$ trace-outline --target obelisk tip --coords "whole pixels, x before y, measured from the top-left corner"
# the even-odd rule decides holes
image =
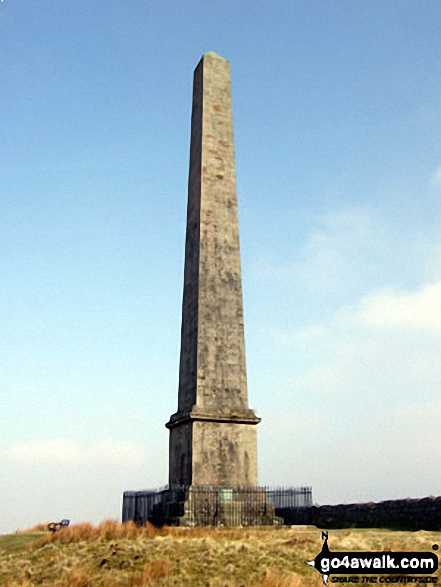
[[[202,58],[208,57],[211,58],[220,59],[225,61],[227,60],[216,52],[211,50],[203,53]]]

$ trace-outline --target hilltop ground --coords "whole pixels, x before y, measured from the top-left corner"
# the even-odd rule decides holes
[[[243,528],[172,528],[156,529],[150,526],[139,528],[132,523],[119,524],[115,521],[108,520],[95,527],[87,523],[74,525],[50,534],[43,524],[19,533],[0,536],[0,585],[6,587],[29,587],[35,585],[69,587],[201,586],[212,587],[312,587],[323,585],[320,574],[304,562],[314,558],[321,549],[321,530],[312,526]],[[441,543],[441,532],[407,532],[372,529],[349,529],[329,531],[329,545],[332,551],[432,551],[432,545]],[[330,582],[336,580],[338,576],[331,576]],[[435,575],[440,583],[441,573]]]

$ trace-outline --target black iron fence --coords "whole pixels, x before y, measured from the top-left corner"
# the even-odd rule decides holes
[[[312,505],[312,487],[287,488],[283,487],[251,487],[186,486],[140,491],[128,491],[124,493],[122,521],[132,520],[140,524],[148,521],[156,525],[219,526],[240,526],[285,524],[296,522],[306,524],[309,518],[308,513]]]

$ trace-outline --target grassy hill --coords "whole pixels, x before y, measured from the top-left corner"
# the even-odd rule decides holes
[[[305,565],[305,561],[314,558],[321,549],[321,530],[311,526],[243,528],[172,528],[156,529],[151,526],[140,528],[131,523],[121,524],[108,519],[95,527],[87,523],[72,525],[53,534],[46,531],[44,524],[17,534],[0,536],[0,585],[5,587],[43,585],[56,585],[61,587],[118,586],[125,587],[134,586],[279,587],[309,587],[323,585],[322,580],[317,571]],[[397,532],[373,529],[350,529],[329,531],[329,545],[332,551],[377,551],[381,550],[404,551],[432,551],[432,545],[441,543],[441,532]]]

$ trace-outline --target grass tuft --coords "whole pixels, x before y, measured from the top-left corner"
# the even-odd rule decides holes
[[[16,530],[16,534],[34,534],[40,532],[45,532],[48,530],[47,525],[48,527],[48,523],[39,523],[31,527],[21,530],[20,529]]]
[[[291,574],[280,572],[279,570],[270,568],[266,570],[266,575],[262,583],[261,582],[259,587],[306,587],[314,585],[318,584],[314,578],[308,579]]]
[[[171,562],[167,559],[161,558],[159,559],[153,560],[145,564],[142,572],[135,574],[129,578],[128,587],[147,587],[156,585],[169,575],[171,568]]]
[[[47,533],[34,543],[34,548],[39,548],[51,543],[58,543],[65,544],[76,543],[84,541],[105,541],[119,539],[140,539],[152,537],[158,533],[158,530],[150,524],[140,527],[131,521],[120,523],[112,519],[108,519],[101,522],[96,528],[87,522],[71,525],[55,532]]]

